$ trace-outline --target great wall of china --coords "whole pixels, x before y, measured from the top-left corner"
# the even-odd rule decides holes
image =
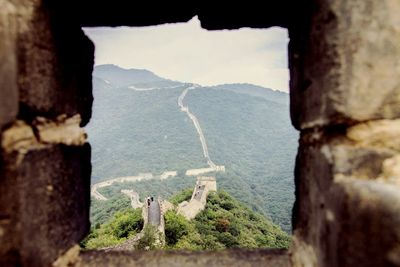
[[[164,215],[168,210],[175,209],[177,213],[182,215],[189,220],[195,218],[197,214],[205,208],[207,201],[207,195],[212,191],[217,191],[217,183],[215,177],[207,177],[199,175],[211,172],[225,172],[225,166],[216,165],[211,159],[208,150],[207,143],[199,122],[195,115],[189,111],[189,106],[182,103],[189,90],[197,89],[198,85],[193,85],[184,89],[178,99],[178,105],[181,111],[186,113],[192,122],[199,136],[203,152],[204,157],[207,161],[208,167],[195,169],[190,169],[186,170],[185,175],[190,176],[198,176],[194,187],[191,199],[188,201],[184,201],[176,207],[169,202],[160,198],[156,200],[148,198],[144,203],[140,202],[140,198],[138,193],[131,189],[122,189],[121,193],[127,195],[131,201],[131,205],[133,209],[142,208],[142,215],[144,222],[143,230],[134,237],[119,245],[107,248],[104,250],[116,250],[133,249],[135,246],[144,235],[144,230],[149,224],[155,226],[157,231],[156,240],[157,246],[163,246],[165,243],[165,230]],[[162,180],[177,176],[177,171],[164,171],[161,175],[155,176],[151,173],[141,173],[135,176],[117,177],[93,184],[91,188],[91,196],[98,200],[106,200],[108,199],[97,190],[100,188],[110,186],[115,183],[136,182],[145,180],[158,179]],[[146,90],[153,90],[152,88]]]
[[[204,157],[206,160],[209,167],[193,169],[186,170],[185,175],[188,176],[196,176],[204,174],[211,172],[225,172],[225,166],[221,165],[216,165],[211,159],[209,155],[207,143],[201,127],[199,122],[195,115],[189,111],[189,106],[187,105],[185,106],[183,102],[184,99],[189,90],[194,90],[200,86],[196,85],[192,85],[183,90],[183,91],[178,98],[178,105],[181,111],[186,113],[193,123],[199,136],[202,147]],[[98,200],[106,200],[108,199],[97,190],[100,188],[110,186],[115,183],[131,182],[135,182],[144,180],[157,179],[165,179],[177,176],[177,171],[164,171],[160,176],[155,176],[151,173],[145,173],[134,176],[121,177],[117,177],[109,179],[96,183],[91,186],[91,196]],[[160,89],[158,88],[151,88],[150,90]]]
[[[215,177],[198,177],[191,197],[190,201],[184,201],[179,204],[177,210],[178,214],[182,214],[185,218],[189,220],[194,219],[197,214],[205,208],[208,194],[213,191],[217,191],[217,185]]]
[[[118,245],[103,249],[107,251],[114,250],[129,250],[134,249],[140,239],[144,236],[145,228],[149,225],[154,226],[157,230],[155,245],[161,247],[165,245],[165,225],[164,216],[167,211],[172,210],[176,210],[178,214],[182,215],[188,220],[194,219],[198,213],[205,209],[208,194],[213,191],[217,191],[216,177],[202,177],[198,177],[192,193],[191,199],[188,201],[184,201],[175,206],[167,200],[163,200],[159,198],[155,200],[146,199],[145,203],[139,202],[139,194],[131,190],[122,190],[121,192],[131,197],[132,208],[142,208],[142,216],[144,220],[143,230],[135,236]]]
[[[130,198],[132,208],[142,208],[142,216],[144,220],[143,230],[134,237],[119,245],[107,248],[104,250],[116,250],[133,249],[138,242],[144,235],[144,230],[148,224],[155,226],[160,235],[156,234],[156,240],[157,246],[163,246],[165,243],[165,231],[164,214],[169,210],[176,209],[177,213],[182,215],[189,220],[193,219],[200,211],[204,210],[209,192],[217,190],[216,177],[211,177],[199,176],[199,175],[211,172],[225,172],[225,166],[216,165],[210,158],[207,145],[206,140],[199,122],[195,115],[189,111],[188,105],[184,105],[183,101],[188,91],[196,89],[198,85],[193,85],[183,90],[178,99],[178,105],[181,111],[186,113],[191,120],[198,134],[202,147],[203,154],[209,167],[194,169],[188,169],[185,173],[186,176],[198,176],[193,191],[190,201],[184,201],[176,207],[169,202],[160,198],[156,200],[147,198],[144,203],[140,202],[140,198],[138,193],[131,189],[122,189],[121,193],[126,195]],[[164,171],[161,175],[155,176],[151,173],[142,173],[136,176],[117,177],[93,184],[91,188],[91,196],[98,200],[107,200],[107,198],[98,191],[99,188],[108,187],[115,183],[132,182],[136,182],[144,180],[158,179],[162,180],[177,176],[177,171]],[[153,90],[152,88],[146,90]]]

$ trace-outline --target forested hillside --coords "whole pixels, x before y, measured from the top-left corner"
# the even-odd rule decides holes
[[[224,90],[200,89],[191,91],[187,96],[187,102],[193,112],[197,117],[202,127],[209,146],[210,157],[216,162],[225,164],[227,168],[224,174],[217,173],[218,183],[230,193],[256,210],[260,210],[271,217],[287,231],[290,226],[288,220],[291,215],[291,210],[294,199],[294,181],[293,176],[294,162],[297,146],[297,132],[291,128],[287,105],[283,105],[276,102],[257,97],[235,93]]]
[[[165,215],[165,234],[166,248],[171,249],[202,250],[214,250],[228,248],[287,248],[290,243],[290,239],[289,235],[281,230],[279,226],[275,225],[261,214],[253,211],[242,204],[227,193],[223,191],[213,192],[207,197],[207,203],[205,209],[198,214],[194,219],[190,221],[186,220],[184,216],[177,214],[176,210],[170,210]],[[101,224],[97,224],[93,227],[89,236],[82,243],[82,247],[90,249],[97,249],[116,245],[124,242],[133,237],[141,231],[143,227],[143,221],[140,209],[122,208],[105,222]],[[192,187],[187,190],[182,190],[169,200],[176,205],[184,200],[190,199],[192,192]]]
[[[106,65],[113,70],[109,73],[103,69],[99,78],[94,76],[94,98],[93,116],[87,128],[92,149],[92,161],[93,167],[92,182],[122,176],[130,176],[145,172],[156,174],[169,170],[178,170],[179,176],[165,180],[145,181],[103,188],[99,190],[112,200],[100,202],[93,200],[92,209],[92,221],[103,222],[110,216],[102,211],[103,207],[111,211],[117,210],[109,202],[121,199],[120,188],[132,188],[144,197],[148,194],[157,194],[166,198],[186,187],[193,184],[193,177],[184,177],[184,169],[207,167],[207,163],[203,156],[198,135],[191,120],[178,107],[177,100],[182,91],[191,85],[167,80],[142,70],[135,77],[141,77],[137,82],[133,79],[123,78],[124,82],[112,83],[125,75],[132,75],[137,70],[124,70],[117,67]],[[297,146],[297,133],[290,124],[287,94],[256,86],[245,84],[238,84],[203,88],[199,87],[187,93],[184,102],[199,121],[207,141],[210,156],[215,163],[226,167],[226,173],[216,173],[218,186],[252,208],[265,214],[286,231],[290,231],[291,211],[294,199],[294,185],[293,176],[294,162]],[[159,88],[145,91],[135,90],[136,86],[129,88],[134,84],[141,84],[142,88]],[[155,83],[163,84],[165,82],[173,85],[156,87]],[[99,73],[96,66],[94,74]],[[121,206],[126,207],[127,200]]]
[[[165,230],[166,242],[169,248],[178,249],[209,250],[240,247],[241,248],[288,248],[290,241],[288,234],[284,232],[276,225],[262,215],[249,209],[224,191],[212,192],[207,198],[207,203],[205,209],[201,212],[191,221],[187,221],[183,216],[178,214],[174,211],[168,211],[165,216]],[[178,194],[174,199],[180,199]],[[191,194],[191,190],[185,192]]]
[[[98,78],[94,78],[94,102],[92,119],[86,128],[92,145],[92,161],[93,167],[92,182],[113,177],[134,175],[143,172],[161,173],[165,170],[177,170],[205,166],[206,162],[202,156],[201,145],[198,140],[197,133],[189,119],[178,109],[176,101],[183,88],[161,89],[146,91],[137,91],[127,88],[117,88]]]

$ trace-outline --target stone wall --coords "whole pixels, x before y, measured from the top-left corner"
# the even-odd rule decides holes
[[[91,89],[91,80],[94,46],[83,33],[78,24],[70,19],[70,16],[59,14],[55,15],[40,1],[0,1],[0,116],[1,150],[0,163],[0,266],[46,266],[85,236],[89,228],[89,212],[90,198],[88,194],[91,170],[90,157],[90,146],[85,142],[86,136],[79,126],[87,123],[91,115],[92,94]]]
[[[168,1],[157,7],[151,2],[114,1],[110,4],[97,1],[0,0],[0,131],[1,135],[0,200],[0,266],[48,266],[58,258],[56,266],[64,266],[68,263],[77,266],[166,266],[176,263],[193,266],[205,265],[216,266],[328,266],[400,266],[400,189],[399,185],[400,49],[400,2],[393,0],[331,0],[283,1],[267,2],[267,9],[254,2],[230,2],[220,7],[207,1],[187,2]],[[289,252],[257,251],[232,251],[203,253],[181,252],[141,252],[127,253],[81,252],[73,246],[88,232],[90,165],[90,147],[85,140],[85,135],[78,127],[86,124],[90,118],[92,101],[91,80],[94,46],[81,31],[80,26],[138,26],[187,21],[196,14],[205,29],[233,29],[243,27],[259,27],[281,26],[288,28],[290,37],[289,51],[292,123],[301,133],[295,173],[296,193],[293,222],[294,228],[294,242]]]
[[[399,218],[400,206],[399,167],[400,137],[399,133],[400,83],[399,75],[400,65],[400,16],[400,3],[393,1],[367,1],[363,0],[347,1],[315,1],[310,16],[309,26],[291,29],[290,54],[291,80],[291,115],[294,126],[301,131],[300,145],[296,165],[296,202],[294,212],[294,227],[295,241],[292,249],[294,266],[400,266],[400,239]]]
[[[213,191],[217,191],[217,185],[215,177],[211,177],[199,176],[197,179],[195,186],[193,190],[192,196],[189,202],[184,201],[178,205],[177,212],[178,214],[182,214],[187,220],[191,220],[195,218],[198,213],[205,209],[208,194]]]

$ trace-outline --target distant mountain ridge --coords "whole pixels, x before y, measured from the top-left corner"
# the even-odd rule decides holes
[[[125,69],[115,65],[111,64],[101,65],[95,66],[93,73],[94,77],[100,78],[109,83],[117,87],[127,87],[131,86],[137,88],[169,87],[178,86],[182,84],[181,82],[174,81],[160,77],[152,72],[148,70],[142,69]]]
[[[93,77],[103,80],[106,83],[111,84],[115,87],[127,87],[133,89],[142,89],[169,88],[181,86],[188,83],[163,78],[148,70],[144,69],[134,69],[136,68],[127,69],[111,64],[96,65],[93,72]],[[207,88],[219,90],[226,90],[241,94],[245,94],[258,97],[261,97],[267,100],[287,105],[288,103],[288,93],[248,83],[230,83],[228,84],[223,84],[211,86],[202,86],[202,88]]]
[[[215,89],[220,90],[226,90],[231,91],[237,93],[245,94],[253,96],[261,97],[268,100],[283,104],[288,104],[288,94],[284,92],[267,88],[260,86],[247,83],[233,83],[231,84],[223,84],[214,86],[206,87],[207,88]]]

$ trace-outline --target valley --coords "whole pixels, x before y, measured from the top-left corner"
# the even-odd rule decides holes
[[[246,84],[223,85],[212,87],[197,86],[193,89],[187,89],[194,85],[158,78],[151,79],[152,73],[146,71],[124,70],[112,65],[104,65],[95,68],[93,84],[95,100],[93,110],[93,117],[87,128],[92,149],[92,185],[114,178],[135,177],[152,173],[152,178],[126,181],[122,184],[118,182],[106,187],[97,187],[97,191],[108,201],[92,199],[92,220],[94,224],[105,221],[117,211],[129,206],[130,199],[120,191],[126,188],[139,193],[141,202],[146,195],[156,194],[166,199],[183,189],[193,186],[194,182],[190,175],[198,175],[194,169],[200,168],[217,178],[219,187],[247,205],[253,210],[264,214],[282,227],[285,231],[290,232],[291,210],[294,199],[294,183],[293,179],[294,159],[297,147],[297,132],[291,127],[288,112],[288,94]],[[217,165],[223,165],[225,172],[215,172]],[[162,176],[168,172],[176,175]],[[146,73],[144,80],[139,76]],[[185,107],[195,119],[186,112]],[[130,79],[122,76],[135,77]]]
[[[197,132],[201,143],[204,157],[207,161],[209,168],[188,169],[185,173],[187,175],[199,175],[211,172],[225,172],[225,166],[217,166],[211,159],[209,155],[208,150],[207,143],[200,125],[195,115],[190,112],[188,106],[183,104],[184,98],[189,90],[194,90],[197,86],[193,85],[186,88],[178,98],[178,105],[183,113],[184,111],[192,121]],[[93,184],[91,187],[91,196],[98,200],[108,200],[97,190],[100,188],[110,186],[115,183],[134,182],[149,179],[166,179],[169,177],[174,177],[177,175],[177,171],[165,171],[158,177],[153,177],[152,173],[140,174],[136,176],[122,177],[114,178],[105,180],[101,182]],[[153,90],[159,88],[149,88],[145,89],[134,89],[140,91],[146,91]],[[133,85],[128,88],[132,89]],[[167,88],[177,88],[176,87],[171,87]]]

